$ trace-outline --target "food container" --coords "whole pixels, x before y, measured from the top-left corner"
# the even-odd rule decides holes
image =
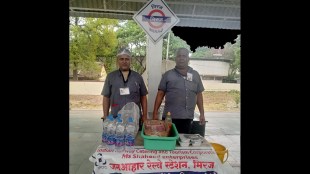
[[[167,137],[169,132],[167,131],[166,130],[164,121],[160,120],[146,120],[144,123],[144,134],[148,136],[158,136]]]
[[[190,138],[187,136],[185,136],[190,134],[179,134],[179,138],[180,136],[179,140],[182,142],[187,142],[185,143],[189,142],[188,143],[190,142]]]
[[[187,146],[187,144],[194,146],[201,146],[202,142],[203,144],[204,137],[203,137],[199,134],[179,134],[180,138],[179,139],[179,143],[182,147],[183,144],[185,146]],[[180,144],[182,143],[182,145]]]
[[[179,140],[178,142],[180,145],[180,146],[184,147],[188,147],[190,145],[190,141],[187,142],[183,142]]]
[[[195,139],[190,141],[191,145],[197,147],[197,146],[201,146],[202,141],[199,139]]]
[[[202,143],[204,139],[204,137],[203,137],[199,134],[180,134],[180,140],[183,142],[200,140]]]
[[[172,123],[172,128],[171,135],[167,137],[153,136],[149,136],[144,134],[144,123],[143,125],[141,133],[141,135],[144,140],[144,148],[148,150],[174,150],[176,146],[176,142],[179,137],[179,135],[174,123]]]

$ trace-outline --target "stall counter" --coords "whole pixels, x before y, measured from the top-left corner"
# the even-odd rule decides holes
[[[117,152],[110,150],[103,146],[99,145],[94,153],[89,158],[90,161],[94,163],[93,174],[121,173],[123,174],[144,173],[153,174],[157,173],[162,174],[168,173],[172,174],[181,173],[185,174],[189,173],[202,174],[236,174],[236,171],[226,162],[222,164],[213,148],[205,138],[201,146],[197,147],[190,146],[186,147],[179,147],[178,142],[176,147],[173,151],[157,150],[148,150],[143,147],[143,139],[139,132],[135,140],[135,150],[130,152],[129,151]]]

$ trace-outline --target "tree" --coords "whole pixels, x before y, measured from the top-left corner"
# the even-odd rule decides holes
[[[233,76],[236,77],[237,72],[240,72],[240,59],[241,55],[240,54],[241,48],[241,44],[240,39],[241,35],[238,35],[238,36],[235,41],[237,42],[234,45],[233,43],[234,58],[232,63],[231,61],[231,65],[230,65],[232,73]]]
[[[176,37],[172,31],[170,31],[169,49],[168,58],[171,60],[175,60],[175,53],[177,49],[177,48],[184,47],[190,50],[190,47],[184,40],[177,36]],[[163,41],[163,47],[162,58],[165,59],[166,57],[167,50],[168,38],[168,33],[164,36]]]
[[[125,47],[129,49],[132,53],[132,60],[133,58],[132,64],[132,68],[140,74],[144,74],[143,73],[146,69],[145,61],[146,53],[146,35],[142,29],[133,20],[129,20],[127,21],[123,21],[120,25],[119,29],[117,31],[117,36],[119,43],[119,48]]]
[[[119,47],[125,47],[129,48],[133,55],[133,57],[132,68],[142,75],[145,70],[146,70],[145,57],[146,59],[146,53],[147,37],[145,33],[140,26],[139,26],[132,20],[127,20],[129,21],[125,21],[121,22],[119,30],[117,32],[117,37],[119,41]],[[176,49],[180,47],[184,47],[189,49],[190,51],[190,47],[185,41],[178,37],[174,35],[172,31],[170,31],[169,50],[169,54],[168,52],[169,59],[173,60],[175,59],[174,57]],[[168,37],[168,33],[163,37],[163,42],[162,59],[165,59],[166,57]]]
[[[70,55],[69,60],[70,64],[70,68],[73,72],[73,79],[78,81],[78,71],[84,71],[88,72],[95,73],[100,71],[100,67],[97,62],[99,58],[103,57],[107,58],[112,56],[114,52],[117,45],[117,41],[116,36],[114,29],[117,24],[117,20],[98,18],[88,18],[70,17],[70,33],[69,37],[70,51]]]
[[[202,46],[204,47],[200,47],[196,48],[195,52],[193,53],[191,57],[196,58],[208,58],[212,57],[212,49],[206,46]]]
[[[228,43],[227,42],[224,46],[224,50],[223,57],[231,60],[230,62],[228,74],[227,80],[232,80],[236,78],[236,73],[240,71],[240,46],[241,48],[240,39],[241,35],[238,35],[236,39],[234,44]]]

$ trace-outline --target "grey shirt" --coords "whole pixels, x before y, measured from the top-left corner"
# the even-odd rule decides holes
[[[198,72],[189,67],[187,74],[188,73],[192,74],[192,81],[181,75],[175,68],[168,71],[164,73],[161,79],[158,89],[165,92],[165,105],[164,109],[163,116],[168,112],[171,112],[172,119],[194,119],[194,112],[196,104],[197,98],[197,93],[204,91],[204,88],[200,76]]]
[[[141,104],[140,97],[148,94],[145,84],[141,75],[131,69],[128,75],[127,81],[124,81],[122,74],[119,69],[108,74],[105,81],[101,95],[110,98],[111,114],[116,115],[117,115],[118,111],[122,109],[122,107],[128,103],[129,102],[135,102],[139,107],[141,113]],[[120,88],[126,88],[128,87],[129,89],[129,93],[131,94],[125,95],[120,95]]]

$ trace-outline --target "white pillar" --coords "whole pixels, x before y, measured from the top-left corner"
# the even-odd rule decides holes
[[[147,64],[146,65],[147,76],[148,96],[148,118],[151,119],[153,115],[150,115],[153,111],[155,99],[157,94],[158,88],[159,83],[161,78],[162,58],[162,53],[163,39],[158,40],[156,44],[154,44],[149,36],[147,36],[147,41],[148,45],[147,46],[146,59]]]

